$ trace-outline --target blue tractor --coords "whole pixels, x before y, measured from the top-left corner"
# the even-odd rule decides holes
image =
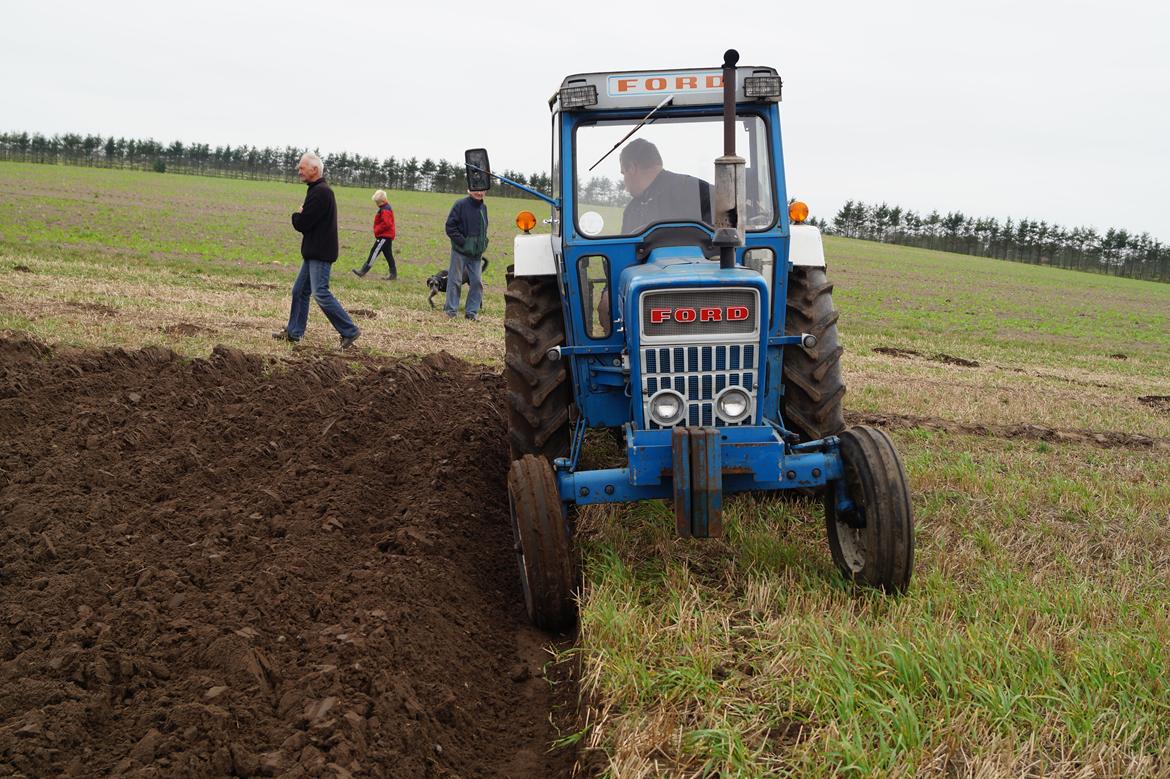
[[[837,321],[819,230],[804,223],[808,208],[787,198],[779,117],[781,79],[774,68],[738,66],[738,54],[728,50],[721,68],[570,75],[551,99],[553,193],[545,194],[491,173],[486,150],[467,151],[468,188],[487,189],[493,177],[522,188],[551,205],[550,234],[530,234],[536,217],[522,211],[506,295],[506,363],[512,463],[507,480],[515,545],[529,616],[536,625],[554,632],[573,625],[576,614],[570,507],[655,499],[672,500],[677,533],[688,538],[718,537],[723,531],[723,496],[730,492],[792,490],[823,495],[831,558],[846,578],[890,592],[905,591],[913,569],[912,507],[903,464],[887,434],[864,426],[844,429]],[[578,466],[587,429],[612,428],[625,447],[625,467],[583,470]],[[712,170],[711,153],[723,149]]]

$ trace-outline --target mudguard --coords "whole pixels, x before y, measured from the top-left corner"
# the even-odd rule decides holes
[[[803,224],[792,224],[790,228],[790,241],[789,260],[792,265],[822,267],[826,266],[822,237],[819,229],[815,226]]]
[[[514,237],[514,276],[533,276],[556,275],[556,267],[554,255],[554,237],[550,234],[521,234]]]

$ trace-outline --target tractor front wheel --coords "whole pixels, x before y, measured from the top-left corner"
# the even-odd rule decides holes
[[[551,632],[559,632],[572,626],[576,618],[575,590],[572,557],[564,510],[560,500],[553,471],[548,461],[538,456],[527,455],[512,463],[508,476],[508,489],[513,535],[528,615],[536,626]]]
[[[908,588],[913,566],[913,520],[909,489],[903,465],[888,435],[882,431],[864,426],[857,426],[840,433],[840,453],[843,465],[845,489],[854,507],[847,513],[838,512],[836,494],[832,484],[825,492],[825,511],[830,550],[834,563],[846,578],[893,593],[902,593]]]

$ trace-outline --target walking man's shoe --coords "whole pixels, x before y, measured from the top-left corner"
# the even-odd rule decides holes
[[[340,340],[340,349],[349,349],[361,335],[361,331],[359,330],[351,336],[343,336]]]
[[[393,281],[397,280],[397,274],[390,274],[384,277],[383,276],[383,280],[389,281]]]
[[[287,328],[282,328],[282,330],[272,334],[272,337],[277,340],[286,341],[292,343],[297,343],[301,339],[290,336]]]
[[[351,269],[351,272],[356,276],[360,278],[364,276],[366,274],[363,272],[359,271],[359,269]]]

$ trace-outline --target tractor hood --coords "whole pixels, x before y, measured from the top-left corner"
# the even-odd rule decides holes
[[[683,319],[676,322],[678,331],[691,331],[700,336],[710,330],[723,330],[712,325],[727,319],[727,308],[718,297],[706,292],[722,288],[754,289],[757,294],[752,296],[751,317],[759,331],[767,332],[768,291],[765,279],[756,271],[740,266],[730,269],[721,269],[718,261],[707,260],[699,247],[664,247],[653,250],[645,263],[628,267],[621,274],[618,287],[619,306],[627,326],[627,338],[636,338],[645,331],[642,320],[646,316],[636,305],[646,291],[675,291],[692,294],[696,299],[695,306],[687,305],[680,315]],[[669,314],[659,313],[655,316],[675,317],[673,311]],[[738,316],[738,311],[733,311],[731,316]]]
[[[743,267],[721,268],[719,262],[705,259],[699,247],[663,247],[652,251],[646,263],[627,268],[620,276],[619,294],[634,402],[633,421],[636,429],[649,430],[671,427],[681,420],[656,417],[652,400],[665,392],[674,396],[687,425],[709,427],[759,424],[761,379],[764,374],[769,312],[767,286],[759,272]],[[731,420],[716,412],[716,396],[734,386],[745,395],[745,413]]]

